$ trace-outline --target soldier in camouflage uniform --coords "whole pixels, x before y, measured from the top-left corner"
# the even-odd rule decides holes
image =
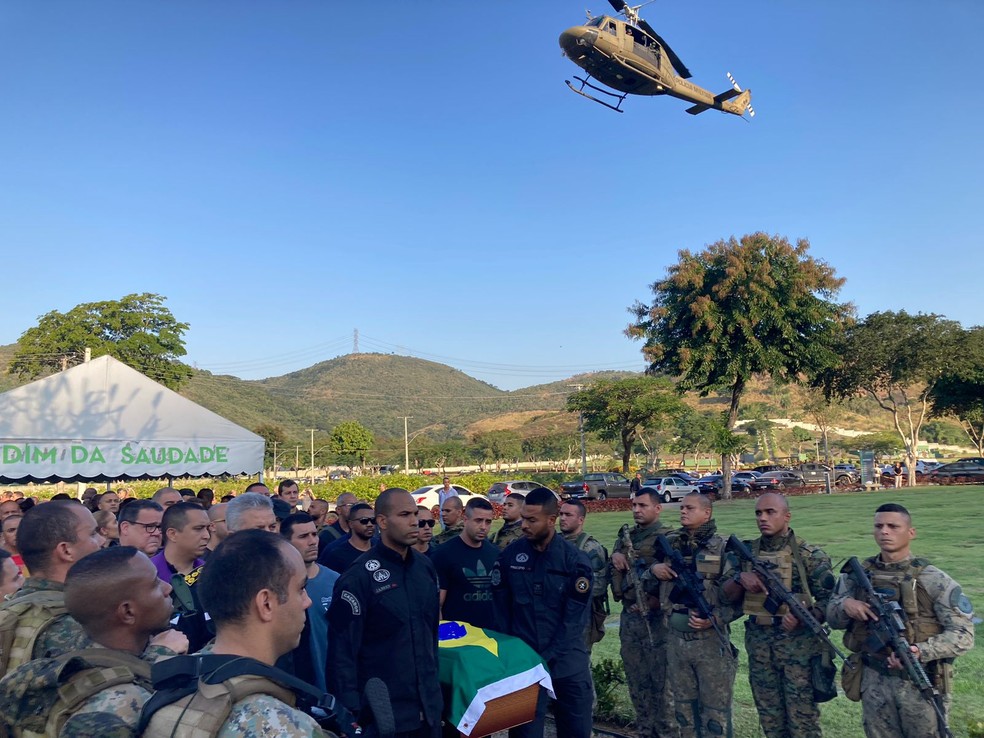
[[[522,526],[522,513],[524,500],[521,496],[514,493],[506,497],[502,505],[503,526],[491,537],[490,541],[501,549],[505,549],[509,544],[523,537]]]
[[[974,647],[973,608],[957,582],[925,559],[912,556],[910,545],[916,534],[908,511],[902,505],[887,503],[877,508],[874,521],[874,535],[880,554],[861,562],[875,591],[899,603],[905,614],[905,636],[936,687],[944,697],[945,709],[949,709],[953,659]],[[848,629],[843,642],[850,650],[861,653],[863,665],[861,692],[864,731],[868,738],[927,738],[940,736],[935,711],[906,675],[895,655],[885,651],[873,652],[867,642],[867,622],[875,617],[850,571],[841,576],[828,606],[827,617],[832,627]]]
[[[590,655],[593,644],[601,639],[604,634],[604,623],[608,608],[607,594],[609,579],[609,561],[608,552],[602,544],[583,530],[586,513],[585,505],[578,500],[569,500],[561,505],[558,520],[558,526],[563,538],[587,555],[593,571],[591,599],[591,609],[584,633],[586,646]]]
[[[54,659],[44,658],[31,661],[10,672],[0,683],[0,700],[5,721],[12,725],[15,735],[57,734],[62,738],[90,738],[95,735],[135,736],[140,711],[152,692],[149,662],[183,653],[189,645],[186,636],[168,628],[171,615],[170,585],[157,578],[156,569],[147,556],[134,547],[114,547],[95,552],[71,568],[65,583],[65,604],[71,616],[84,629],[86,650],[73,651]],[[99,668],[123,668],[132,680],[106,686],[105,672]],[[48,719],[51,713],[64,713],[55,725]]]
[[[743,571],[724,585],[725,596],[735,605],[742,605],[746,619],[745,642],[749,663],[749,681],[765,738],[821,738],[820,713],[813,694],[811,663],[822,657],[823,644],[802,626],[784,604],[774,615],[765,608],[766,588],[759,578],[751,571]],[[831,569],[830,558],[817,546],[811,545],[796,536],[789,526],[791,515],[787,500],[781,494],[765,493],[757,499],[755,513],[761,538],[745,542],[757,559],[776,563],[775,571],[787,588],[809,607],[819,622],[824,622],[826,607],[836,581]],[[744,561],[743,568],[751,568]]]
[[[444,526],[441,533],[434,537],[431,546],[435,547],[460,535],[464,528],[464,507],[461,498],[457,495],[445,498],[441,508],[441,518]]]
[[[659,600],[659,583],[652,577],[642,577],[655,560],[656,536],[669,533],[670,529],[660,521],[661,505],[657,495],[648,488],[636,493],[632,503],[634,527],[623,526],[613,549],[612,560],[612,588],[614,599],[623,603],[620,624],[621,652],[632,702],[636,713],[637,735],[641,738],[670,738],[680,735],[673,711],[673,692],[667,678],[667,631]],[[635,576],[630,576],[630,556],[634,561]],[[640,593],[633,581],[644,591]]]
[[[103,541],[92,513],[84,507],[69,501],[54,501],[33,507],[26,513],[17,533],[17,544],[31,575],[14,597],[0,606],[0,618],[17,620],[16,624],[8,623],[15,635],[8,652],[0,655],[0,675],[36,658],[51,657],[80,648],[86,640],[81,628],[65,611],[63,594],[65,577],[74,563],[101,548]]]
[[[667,681],[672,684],[675,712],[682,738],[695,738],[699,736],[722,736],[732,738],[732,702],[734,678],[737,670],[737,650],[730,644],[724,648],[714,630],[712,623],[684,605],[672,604],[667,615]],[[738,617],[741,611],[726,601],[721,590],[723,583],[734,576],[738,568],[733,556],[726,551],[726,540],[717,534],[710,499],[698,493],[691,493],[682,499],[680,509],[682,527],[668,535],[667,539],[704,583],[704,596],[711,607],[718,625],[727,632],[729,623]],[[660,562],[651,566],[648,573],[663,582],[660,600],[673,602],[681,597],[673,581],[677,575],[669,564]],[[662,552],[657,549],[657,558],[662,558]]]
[[[216,625],[216,638],[208,650],[215,655],[242,656],[244,661],[255,660],[272,667],[279,657],[297,647],[311,601],[306,592],[307,572],[300,553],[278,534],[252,529],[234,533],[211,555],[200,580],[202,604]],[[219,738],[238,738],[242,736],[275,736],[287,738],[318,738],[324,735],[315,720],[278,697],[285,691],[271,683],[270,692],[250,695],[236,701],[218,732]],[[173,735],[175,730],[186,729],[202,716],[193,710],[181,707],[180,702],[162,708],[155,713],[144,733],[145,738]],[[230,682],[247,677],[233,677]]]

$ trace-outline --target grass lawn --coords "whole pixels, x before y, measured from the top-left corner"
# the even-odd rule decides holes
[[[984,612],[984,522],[979,516],[984,500],[984,488],[979,486],[918,488],[867,493],[841,493],[790,498],[793,530],[808,541],[822,546],[831,558],[836,572],[852,554],[861,558],[878,553],[871,534],[874,509],[885,502],[898,502],[911,511],[917,533],[912,552],[928,558],[958,581],[979,612]],[[972,652],[956,660],[951,728],[956,736],[967,738],[969,721],[984,719],[984,649],[978,644]],[[740,620],[732,626],[733,641],[741,652],[735,686],[734,709],[735,737],[742,738],[762,736],[748,683],[747,662],[743,646],[743,626]],[[824,737],[829,738],[857,738],[862,735],[860,705],[842,697],[821,706]],[[719,533],[727,537],[731,532],[748,539],[757,535],[753,499],[715,503],[715,516]],[[589,514],[585,529],[611,549],[620,525],[632,521],[630,512]],[[609,634],[593,649],[593,660],[619,658],[618,617],[619,605],[613,603]],[[674,527],[680,523],[676,509],[664,510],[664,521]],[[632,714],[626,688],[624,701],[626,717]],[[842,632],[837,631],[834,639],[839,645]]]

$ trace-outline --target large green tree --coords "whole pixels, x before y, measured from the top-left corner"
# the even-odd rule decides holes
[[[976,327],[964,332],[958,339],[953,363],[934,384],[929,393],[933,415],[953,417],[958,421],[969,439],[973,442],[980,455],[984,457],[984,328]]]
[[[18,341],[17,350],[10,364],[11,372],[27,378],[40,377],[82,363],[85,349],[89,347],[93,358],[108,354],[170,388],[177,389],[191,376],[192,370],[177,359],[186,354],[183,336],[189,325],[176,320],[171,311],[164,306],[165,298],[155,293],[129,294],[121,299],[81,304],[64,313],[52,311],[40,317],[38,325],[25,331]]]
[[[645,428],[658,428],[661,423],[671,423],[674,417],[684,412],[684,406],[674,390],[671,382],[665,378],[647,377],[633,377],[620,380],[601,380],[571,395],[567,402],[568,412],[583,413],[585,430],[597,433],[604,440],[618,442],[621,450],[623,473],[628,474],[630,470],[631,452],[640,431]]]
[[[329,436],[328,445],[330,450],[344,460],[350,463],[354,460],[359,460],[360,466],[364,467],[367,454],[373,445],[374,440],[373,433],[356,421],[344,421],[333,428]]]
[[[921,428],[927,417],[930,405],[930,397],[939,379],[958,365],[958,348],[962,330],[959,324],[934,314],[910,314],[904,311],[894,312],[876,312],[844,331],[836,347],[838,361],[816,377],[815,383],[822,386],[828,397],[847,398],[864,395],[870,396],[880,408],[892,416],[895,430],[899,437],[908,470],[909,484],[915,485],[915,465]]]
[[[810,256],[808,240],[800,239],[793,245],[784,237],[756,233],[711,244],[698,254],[685,249],[679,253],[679,262],[669,268],[667,276],[651,285],[653,301],[636,303],[630,310],[636,317],[625,333],[644,342],[643,350],[651,374],[680,375],[679,390],[693,390],[704,396],[719,389],[730,393],[730,406],[726,416],[726,431],[734,428],[741,399],[751,377],[765,373],[778,383],[798,381],[832,363],[836,358],[831,346],[834,337],[853,312],[850,305],[834,301],[843,282],[829,265]],[[730,454],[721,455],[725,478],[724,497],[730,497]]]

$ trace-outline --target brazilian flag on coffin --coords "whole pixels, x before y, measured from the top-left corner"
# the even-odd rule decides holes
[[[537,684],[542,685],[553,697],[552,682],[543,660],[521,639],[461,622],[441,621],[439,628],[439,681],[451,693],[446,707],[447,715],[461,733],[469,736],[472,729],[481,718],[487,702]]]

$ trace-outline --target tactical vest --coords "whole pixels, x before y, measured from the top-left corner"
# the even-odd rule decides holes
[[[661,524],[657,524],[650,528],[636,530],[625,524],[620,530],[616,545],[617,551],[623,553],[628,559],[628,553],[624,544],[627,538],[631,544],[636,561],[642,563],[642,571],[655,561],[656,536],[662,533],[666,533],[669,529]],[[625,573],[615,568],[611,571],[612,581],[612,589],[618,599],[624,599],[631,603],[636,602],[637,596]],[[632,536],[633,529],[637,532],[637,537]],[[653,586],[658,592],[658,581]]]
[[[923,643],[931,637],[943,633],[943,628],[936,618],[933,608],[933,600],[923,587],[918,584],[919,575],[930,564],[927,559],[913,558],[905,570],[884,570],[876,567],[877,556],[863,561],[862,566],[869,575],[873,588],[877,593],[887,595],[888,599],[899,603],[905,613],[905,637],[910,644]],[[844,645],[853,652],[867,651],[868,628],[864,622],[852,619],[844,638]]]
[[[3,604],[0,610],[0,677],[32,659],[34,647],[39,636],[58,618],[67,613],[64,603],[64,595],[63,591],[41,590],[17,597]]]
[[[774,565],[774,571],[781,580],[786,589],[792,592],[793,557],[792,552],[788,545],[778,551],[766,552],[760,550],[760,539],[755,539],[750,547],[754,556],[764,563]],[[749,616],[780,617],[788,613],[788,607],[785,603],[773,614],[764,607],[770,593],[766,592],[745,592],[743,600],[743,608],[744,614]],[[798,545],[794,539],[791,544]]]
[[[155,711],[152,718],[142,734],[143,738],[213,738],[217,736],[236,703],[245,698],[257,694],[269,695],[293,708],[296,703],[295,694],[290,690],[265,677],[247,675],[233,677],[220,683],[209,684],[199,680],[197,691]]]
[[[70,717],[80,709],[86,701],[107,689],[124,684],[141,684],[148,692],[152,691],[151,664],[133,655],[111,649],[93,648],[69,653],[56,658],[35,661],[39,666],[40,677],[24,693],[20,701],[7,707],[8,717],[13,717],[17,727],[11,734],[20,738],[57,738]],[[31,679],[31,675],[24,675],[25,680]]]

